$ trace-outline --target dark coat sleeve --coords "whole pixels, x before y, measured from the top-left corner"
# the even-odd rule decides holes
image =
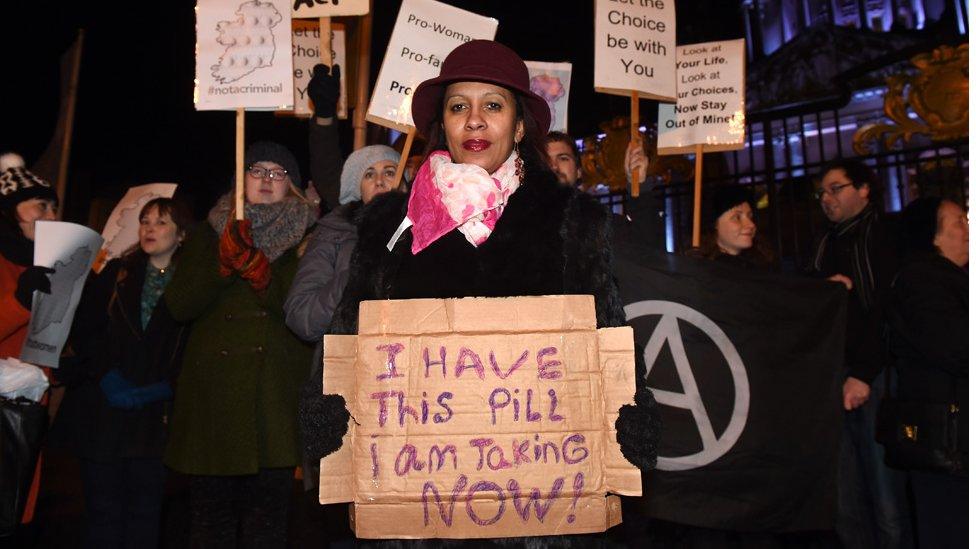
[[[606,208],[590,196],[578,192],[568,202],[563,232],[564,252],[567,261],[565,286],[569,293],[589,294],[594,296],[598,327],[613,327],[625,325],[625,317],[616,281],[612,274],[611,218]]]
[[[189,322],[200,316],[223,294],[223,290],[233,283],[234,277],[222,277],[219,273],[218,246],[218,236],[207,222],[201,222],[193,229],[183,245],[179,266],[165,290],[163,297],[170,312],[177,322]]]
[[[59,381],[71,385],[89,378],[98,378],[105,372],[96,372],[96,354],[102,350],[110,318],[108,313],[108,309],[122,262],[116,259],[107,263],[100,273],[89,277],[86,283],[73,320],[68,342],[74,355],[65,361],[56,373]]]
[[[885,220],[881,219],[876,222],[867,236],[866,246],[869,256],[869,262],[874,279],[874,286],[870,291],[869,301],[871,305],[864,318],[865,325],[860,332],[860,341],[851,350],[847,358],[849,369],[849,376],[870,384],[879,373],[885,368],[887,359],[883,337],[885,321],[884,312],[890,299],[891,285],[897,270],[898,260],[895,243],[891,240],[892,229],[885,225]]]
[[[917,264],[905,268],[894,283],[889,312],[892,329],[897,330],[902,338],[910,343],[917,357],[925,357],[925,367],[937,368],[955,377],[968,377],[968,299],[964,299],[938,270],[924,264]]]
[[[386,249],[386,245],[403,219],[407,197],[403,192],[389,192],[377,197],[362,209],[357,219],[358,233],[358,242],[350,260],[349,279],[333,317],[328,333],[349,335],[358,333],[358,319],[359,303],[364,300],[385,298],[388,291],[384,266],[386,262],[393,261],[397,251],[391,252]]]
[[[318,124],[313,116],[309,124],[309,153],[312,182],[321,199],[324,206],[323,211],[330,210],[339,206],[340,182],[342,163],[338,133],[335,122],[329,125]]]

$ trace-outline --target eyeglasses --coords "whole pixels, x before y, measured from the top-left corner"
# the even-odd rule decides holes
[[[287,170],[275,168],[273,169],[268,169],[257,165],[253,165],[248,168],[248,174],[255,178],[262,179],[266,177],[270,178],[272,180],[280,181],[285,179],[288,173]]]
[[[848,183],[844,184],[832,186],[826,189],[819,189],[814,192],[814,196],[817,200],[821,200],[824,195],[828,194],[831,196],[836,196],[842,190],[847,187],[853,186],[855,183]]]

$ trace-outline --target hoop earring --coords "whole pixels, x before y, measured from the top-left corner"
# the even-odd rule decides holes
[[[524,163],[519,152],[518,146],[520,142],[515,141],[515,173],[517,179],[521,182],[524,176]]]

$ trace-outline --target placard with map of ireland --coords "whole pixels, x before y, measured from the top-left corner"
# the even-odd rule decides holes
[[[290,109],[293,104],[291,37],[291,3],[286,0],[199,0],[196,8],[197,24],[196,69],[194,103],[197,110],[232,110],[238,108],[257,110]]]
[[[57,368],[61,352],[70,331],[73,318],[85,281],[103,241],[102,237],[89,228],[71,223],[52,221],[36,221],[33,264],[50,268],[55,271],[48,275],[51,287],[50,294],[34,291],[28,334],[21,352],[20,360],[38,365]]]

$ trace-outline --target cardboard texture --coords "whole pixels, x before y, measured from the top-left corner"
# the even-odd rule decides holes
[[[320,503],[352,502],[352,522],[357,538],[472,538],[597,533],[621,522],[620,499],[606,494],[641,495],[641,473],[621,455],[613,426],[621,405],[634,402],[635,378],[633,337],[631,327],[596,329],[593,296],[549,296],[545,297],[437,299],[370,301],[360,305],[359,336],[324,336],[324,392],[342,394],[352,417],[341,449],[321,461]]]

